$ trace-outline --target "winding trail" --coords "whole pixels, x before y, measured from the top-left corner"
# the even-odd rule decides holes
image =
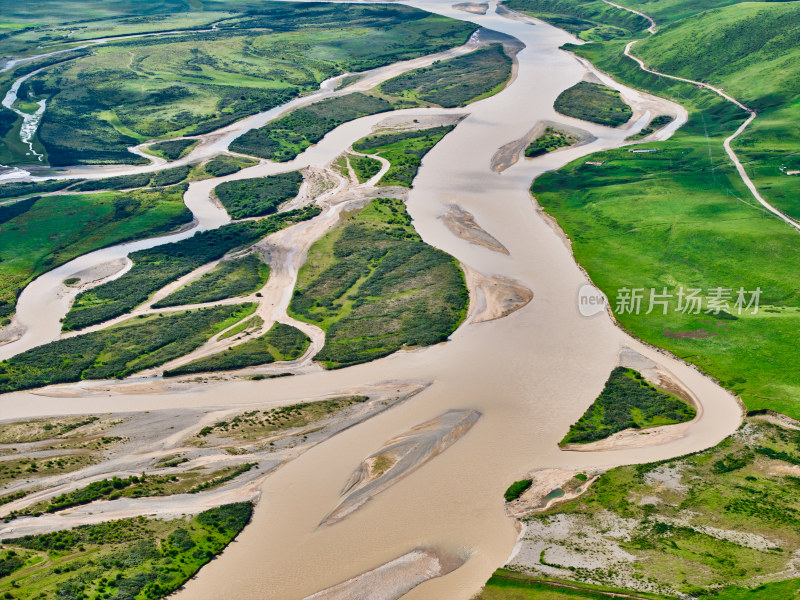
[[[634,40],[627,44],[624,51],[625,56],[634,60],[643,71],[659,76],[695,85],[710,90],[748,113],[748,117],[739,127],[736,131],[724,140],[723,147],[736,168],[740,177],[753,196],[764,208],[800,233],[800,222],[787,215],[768,202],[760,193],[752,181],[738,157],[730,145],[757,117],[757,112],[723,91],[723,90],[710,84],[660,72],[648,67],[643,60],[632,54],[632,47],[641,40]],[[623,10],[634,13],[647,19],[652,24],[648,30],[651,35],[655,34],[657,30],[655,21],[648,15],[612,2],[608,0],[602,0],[607,4]]]

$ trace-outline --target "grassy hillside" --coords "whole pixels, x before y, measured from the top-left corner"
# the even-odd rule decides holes
[[[768,408],[799,417],[800,378],[797,373],[800,356],[790,339],[800,325],[800,280],[793,266],[800,257],[800,236],[757,206],[723,151],[722,141],[737,128],[747,114],[710,92],[642,72],[633,61],[622,56],[625,40],[569,47],[627,84],[679,101],[690,110],[690,121],[668,142],[648,145],[657,153],[636,155],[620,150],[598,153],[537,179],[531,191],[571,238],[577,259],[611,301],[618,320],[635,335],[692,362],[742,397],[749,409]],[[797,153],[795,108],[798,104],[788,86],[780,103],[761,112],[739,149],[764,196],[794,215],[799,215],[793,177],[779,172],[777,163],[791,162]],[[719,287],[731,290],[730,307],[734,306],[737,290],[762,290],[759,313],[734,311],[735,319],[708,313],[678,310],[678,292],[699,289],[702,296]],[[686,40],[675,40],[676,48],[662,50],[665,57],[683,55],[682,45],[692,45],[691,35],[717,40],[730,25],[730,19],[708,20],[701,15],[664,29],[672,36],[685,27]],[[760,10],[791,11],[794,3],[734,6],[723,9],[734,15],[755,10],[747,26],[755,30],[767,29],[755,37],[780,36],[772,21],[759,17]],[[755,66],[748,70],[752,85],[746,100],[757,105],[755,94],[762,88],[761,105],[778,102],[770,95],[779,81],[789,81],[784,73],[768,81]],[[619,311],[615,301],[621,288],[642,289],[645,307],[637,314]],[[666,315],[659,308],[646,315],[651,288],[673,295]],[[718,64],[702,54],[724,55],[723,46],[697,53],[700,64]],[[657,42],[661,33],[633,47],[636,53]],[[724,86],[726,75],[710,73],[708,80]],[[704,31],[691,24],[697,18],[704,18]],[[586,165],[586,161],[603,162],[602,166]],[[796,61],[787,66],[797,74]],[[682,74],[699,76],[700,72],[687,71]]]
[[[310,248],[307,262],[300,271],[289,312],[296,318],[317,325],[326,331],[326,344],[316,358],[327,367],[340,367],[376,359],[394,352],[405,346],[426,346],[446,340],[464,318],[469,301],[463,274],[451,256],[422,242],[414,230],[402,200],[375,199],[365,209],[349,217]]]
[[[617,8],[598,0],[507,0],[502,4],[511,9],[529,14],[564,29],[585,40],[606,40],[624,37],[643,32],[649,25],[647,20],[631,13]]]

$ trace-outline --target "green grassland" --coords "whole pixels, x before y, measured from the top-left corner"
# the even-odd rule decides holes
[[[365,156],[349,155],[348,157],[350,164],[354,171],[359,182],[360,183],[364,183],[379,173],[382,166],[381,162],[376,159]]]
[[[668,350],[703,369],[741,397],[749,409],[770,408],[797,418],[800,414],[796,400],[800,391],[800,379],[793,365],[800,364],[800,355],[791,340],[800,323],[800,286],[795,265],[800,257],[798,234],[757,206],[725,155],[721,143],[745,118],[744,112],[710,92],[642,72],[633,62],[622,56],[625,41],[569,47],[625,83],[678,101],[690,110],[690,121],[668,141],[643,146],[659,148],[657,153],[643,155],[617,150],[595,154],[587,160],[604,162],[600,168],[577,161],[556,172],[539,177],[531,191],[572,239],[575,256],[616,307],[617,290],[625,287],[677,294],[681,287],[707,291],[719,287],[763,291],[759,313],[734,314],[735,319],[713,314],[681,312],[674,301],[665,315],[658,309],[646,315],[646,306],[638,315],[616,311],[617,319],[636,336]],[[765,110],[755,121],[766,140],[779,138],[786,154],[796,152],[796,139],[787,134],[798,126],[790,117],[797,104],[788,86],[784,92],[787,102],[779,108]],[[762,89],[771,94],[775,83],[752,79],[751,95]],[[774,23],[760,17],[747,21],[754,31]],[[750,159],[747,169],[759,175],[769,167]],[[706,53],[725,54],[725,47],[711,45]],[[791,5],[757,4],[761,11]],[[702,35],[714,36],[711,23]],[[785,40],[776,34],[772,47]],[[768,201],[771,190],[761,188]],[[727,19],[720,19],[720,27],[727,27]],[[788,80],[783,73],[776,80]]]
[[[176,590],[230,543],[249,521],[252,511],[251,503],[239,503],[212,509],[190,518],[170,520],[147,519],[143,517],[114,521],[46,534],[3,540],[3,550],[0,554],[0,568],[5,576],[0,579],[0,590],[5,598],[63,600],[76,600],[80,598],[114,598],[118,600],[157,600]]]
[[[28,389],[56,383],[64,383],[92,379],[120,378],[145,369],[157,366],[188,353],[201,345],[210,337],[253,313],[257,305],[247,304],[220,306],[189,311],[165,313],[136,317],[102,330],[51,342],[24,352],[0,363],[0,392]]]
[[[52,66],[23,83],[19,97],[30,100],[49,99],[37,136],[52,165],[120,162],[141,163],[145,160],[128,153],[127,147],[146,140],[204,133],[317,89],[321,80],[348,71],[357,71],[439,51],[464,43],[476,26],[403,6],[377,7],[350,5],[263,3],[257,13],[225,20],[212,32],[184,32],[168,35],[115,41],[91,48],[88,56]]]
[[[350,216],[311,247],[307,261],[300,271],[289,312],[296,318],[317,325],[326,331],[326,343],[316,359],[329,369],[372,360],[390,354],[405,346],[426,346],[446,340],[464,318],[469,303],[463,273],[451,256],[422,242],[414,230],[402,201],[391,199],[375,199],[363,210]]]
[[[607,40],[625,37],[643,32],[649,25],[646,19],[609,5],[599,0],[508,0],[503,4],[508,8],[535,16],[567,31],[587,41]],[[648,12],[643,7],[642,12]]]
[[[410,188],[421,164],[422,158],[448,133],[456,126],[452,125],[404,132],[371,136],[358,141],[353,145],[353,149],[359,152],[378,155],[388,160],[392,165],[379,181],[377,185],[394,185]]]
[[[155,156],[170,160],[176,160],[188,154],[197,144],[200,140],[188,138],[184,138],[161,142],[153,144],[146,148],[146,152]]]
[[[132,253],[130,257],[134,264],[126,274],[119,278],[91,289],[78,295],[63,322],[63,330],[78,329],[122,315],[143,302],[153,293],[167,284],[203,265],[221,258],[230,251],[245,247],[270,234],[293,224],[316,216],[321,210],[316,207],[307,207],[256,221],[229,224],[218,229],[198,233],[187,239]]]
[[[617,366],[612,372],[601,393],[578,422],[572,425],[569,431],[560,444],[587,443],[606,438],[620,431],[630,428],[642,428],[679,423],[692,420],[696,414],[696,410],[678,397],[658,389],[644,380],[640,373],[632,369]]]
[[[250,131],[235,140],[231,146],[234,151],[282,162],[292,160],[305,149],[321,140],[326,134],[342,124],[361,117],[397,109],[429,104],[447,107],[461,106],[499,92],[509,80],[512,62],[500,45],[493,45],[463,56],[437,62],[431,67],[415,70],[390,80],[368,93],[359,92],[324,100],[294,111],[259,129]]]
[[[196,435],[198,441],[211,436],[222,438],[231,438],[242,441],[260,440],[272,433],[305,426],[322,420],[337,412],[369,400],[368,396],[343,396],[330,399],[307,403],[302,403],[275,408],[264,411],[247,411],[232,418],[228,421],[221,421],[205,427]]]
[[[283,203],[296,197],[304,178],[299,170],[266,177],[223,182],[215,188],[214,193],[233,219],[237,219],[274,214]]]
[[[569,146],[577,142],[577,138],[570,134],[551,127],[546,127],[544,133],[531,142],[525,150],[525,157],[531,158],[554,151],[560,148]]]
[[[700,598],[794,598],[800,584],[798,579],[776,584],[772,583],[792,575],[787,567],[800,545],[800,505],[797,492],[800,481],[795,470],[800,461],[800,436],[798,432],[757,420],[749,420],[741,430],[714,448],[678,459],[656,463],[615,468],[602,475],[582,496],[528,517],[529,522],[550,523],[554,518],[569,521],[569,547],[578,553],[596,536],[614,535],[607,525],[615,519],[626,519],[629,537],[614,537],[621,550],[634,556],[634,562],[605,569],[575,568],[569,571],[580,581],[611,582],[614,569],[628,571],[643,582],[651,582],[674,595],[681,593]],[[755,584],[766,584],[750,592],[744,590]],[[780,589],[792,591],[784,597],[779,594]],[[545,529],[543,542],[550,543]]]
[[[230,348],[220,353],[189,363],[166,372],[167,376],[179,375],[191,373],[232,370],[296,359],[303,355],[310,343],[310,339],[304,333],[293,327],[280,323],[275,323],[268,332],[256,338]]]
[[[632,115],[632,109],[622,100],[618,91],[603,85],[589,82],[582,81],[560,93],[554,104],[555,110],[562,114],[576,118],[612,127],[617,127],[627,122]]]
[[[505,53],[501,44],[493,44],[465,55],[436,63],[430,67],[415,70],[392,79],[379,86],[379,92],[414,101],[437,105],[447,108],[463,106],[475,101],[495,94],[503,88],[511,76],[512,60]]]
[[[14,312],[17,297],[26,284],[37,276],[86,252],[125,241],[165,233],[192,220],[191,212],[183,205],[181,189],[147,190],[124,193],[117,192],[96,194],[51,196],[22,201],[0,207],[0,300],[0,317],[7,317]]]
[[[239,296],[245,296],[259,290],[266,282],[269,276],[269,268],[255,252],[242,257],[223,261],[216,267],[196,280],[177,290],[163,299],[153,304],[154,308],[159,308],[208,302]]]
[[[627,138],[627,140],[637,140],[646,137],[663,128],[673,121],[672,117],[665,115],[659,115],[651,120],[648,125],[644,127],[637,133]]]

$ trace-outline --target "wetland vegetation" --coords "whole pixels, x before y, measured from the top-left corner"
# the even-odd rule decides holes
[[[282,204],[296,197],[304,180],[300,170],[266,177],[223,182],[215,188],[214,192],[229,214],[234,219],[263,216],[275,213]]]
[[[80,329],[124,314],[148,299],[152,293],[203,265],[221,258],[229,252],[249,246],[267,235],[296,223],[316,216],[321,210],[317,207],[309,207],[272,216],[267,219],[230,224],[215,230],[200,232],[187,239],[132,253],[130,257],[134,264],[123,276],[79,294],[63,323],[64,330]]]
[[[123,193],[117,192],[47,196],[4,205],[0,211],[0,317],[8,317],[14,312],[17,297],[23,288],[37,276],[87,252],[122,242],[165,233],[191,221],[192,215],[182,201],[182,190],[176,189],[144,190]]]
[[[0,363],[0,392],[34,388],[57,383],[65,383],[91,379],[121,378],[138,371],[157,366],[188,353],[201,345],[213,335],[234,324],[254,312],[256,304],[240,304],[219,306],[188,311],[141,315],[105,329],[51,342],[24,352]]]
[[[445,126],[394,133],[376,135],[365,138],[353,144],[353,149],[359,152],[381,156],[389,161],[391,166],[379,181],[377,185],[394,185],[410,188],[421,164],[423,157],[448,133],[456,126],[454,125]]]
[[[208,510],[193,517],[165,520],[141,517],[108,522],[40,535],[31,535],[3,540],[0,563],[5,572],[0,582],[0,590],[6,598],[25,600],[44,598],[51,600],[77,600],[81,598],[114,598],[120,600],[157,600],[176,590],[230,543],[250,520],[253,506],[249,503],[237,503]]]
[[[576,137],[566,132],[550,127],[546,127],[544,132],[530,143],[525,150],[525,157],[531,158],[557,150],[560,148],[567,147],[574,144],[578,141]]]
[[[587,443],[603,439],[629,428],[639,429],[649,427],[673,424],[692,420],[696,415],[696,410],[686,402],[674,395],[659,389],[647,382],[640,373],[630,368],[616,367],[611,373],[601,393],[585,413],[571,428],[560,444]]]
[[[297,359],[303,355],[310,343],[308,336],[299,330],[283,323],[275,323],[268,332],[258,337],[229,348],[224,351],[167,371],[164,375],[171,376],[194,373],[233,370],[268,364],[278,361],[285,361]]]
[[[402,200],[378,198],[358,213],[346,217],[340,224],[311,247],[306,264],[301,268],[290,308],[291,316],[321,327],[326,333],[326,344],[315,358],[329,369],[372,360],[390,354],[406,346],[426,346],[446,340],[464,318],[469,302],[462,270],[451,256],[422,242],[413,227]]]
[[[219,265],[196,280],[191,282],[159,301],[153,304],[153,308],[158,308],[212,302],[232,297],[245,296],[255,292],[265,284],[269,275],[269,266],[261,260],[260,256],[254,252],[243,257],[220,261]]]

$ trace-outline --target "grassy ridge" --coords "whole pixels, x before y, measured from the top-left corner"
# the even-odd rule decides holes
[[[276,212],[281,204],[296,197],[304,180],[300,170],[266,177],[223,182],[215,188],[214,192],[230,215],[234,219],[268,215]]]
[[[712,93],[642,72],[633,62],[622,56],[625,41],[570,48],[626,83],[678,101],[690,110],[690,121],[667,142],[658,142],[659,153],[639,156],[618,150],[592,155],[588,160],[605,163],[596,168],[580,160],[537,180],[532,189],[538,200],[558,221],[572,239],[576,257],[614,304],[619,288],[654,288],[676,294],[681,287],[707,290],[719,287],[762,291],[760,313],[738,315],[736,320],[720,319],[708,314],[687,314],[676,310],[675,301],[665,316],[659,309],[650,314],[616,314],[620,322],[638,337],[666,349],[701,367],[743,398],[749,409],[770,408],[796,417],[800,416],[796,401],[800,390],[800,379],[792,365],[800,364],[800,355],[790,340],[800,321],[800,284],[793,266],[800,257],[800,241],[795,231],[765,214],[754,202],[724,153],[721,141],[737,129],[745,113]],[[771,130],[787,152],[796,144],[784,133],[798,126],[788,118],[797,102],[790,99],[785,107],[765,112],[754,122],[765,119],[760,133]],[[747,169],[762,172],[758,162],[750,162]],[[771,190],[763,190],[769,201]],[[757,18],[750,26],[760,27]],[[760,83],[753,81],[754,92]]]
[[[503,4],[511,9],[530,14],[563,29],[587,41],[606,40],[625,37],[642,32],[650,25],[646,19],[609,5],[599,0],[508,0]],[[641,10],[647,13],[647,8]]]
[[[511,76],[512,60],[505,53],[501,44],[494,44],[462,56],[438,62],[429,67],[412,71],[389,80],[379,86],[380,92],[416,102],[420,101],[450,108],[465,105],[498,92],[507,82]]]
[[[29,350],[0,363],[0,392],[34,388],[57,383],[64,383],[90,379],[120,378],[139,371],[159,365],[190,352],[201,345],[211,336],[251,314],[256,308],[254,304],[227,305],[190,311],[158,314],[133,318],[106,329],[48,343]]]
[[[576,118],[612,127],[617,127],[627,122],[632,115],[632,109],[622,100],[618,91],[603,85],[582,81],[561,92],[555,101],[554,107],[559,113]]]
[[[620,431],[630,428],[640,428],[671,424],[689,421],[695,417],[696,410],[680,399],[673,395],[658,389],[646,382],[636,370],[617,366],[612,372],[601,393],[578,422],[572,425],[569,431],[560,444],[587,443],[606,438]]]
[[[187,364],[169,371],[164,374],[170,376],[194,373],[241,369],[247,367],[268,364],[278,361],[294,360],[303,355],[310,343],[310,339],[301,331],[291,326],[276,322],[267,333],[222,352]]]
[[[61,600],[76,600],[80,598],[114,598],[118,600],[157,600],[176,590],[230,543],[249,521],[253,510],[250,503],[231,504],[205,511],[194,517],[167,521],[142,517],[109,522],[41,535],[2,540],[8,550],[0,552],[0,568],[6,571],[0,582],[0,590],[6,598],[25,600],[36,598],[57,598]]]
[[[182,191],[177,189],[116,193],[52,196],[5,206],[3,212],[6,218],[0,226],[0,317],[6,317],[14,312],[18,294],[36,276],[87,252],[129,240],[167,232],[192,220],[191,213],[182,202]]]
[[[316,358],[329,368],[364,362],[390,354],[405,346],[425,346],[446,340],[464,318],[468,300],[463,274],[452,257],[422,242],[414,230],[402,201],[390,199],[375,199],[363,210],[347,219],[312,246],[307,262],[300,271],[290,310],[294,317],[317,325],[326,331],[326,344]]]
[[[395,185],[410,188],[421,164],[423,157],[448,133],[456,126],[452,125],[432,128],[372,136],[360,140],[353,145],[354,150],[364,153],[378,155],[388,160],[392,165],[379,181],[377,185]]]
[[[177,290],[163,299],[153,304],[154,308],[211,302],[237,296],[244,296],[257,291],[265,284],[269,276],[269,266],[263,262],[257,254],[249,254],[244,257],[223,261],[216,267],[196,280]]]
[[[143,302],[155,291],[202,265],[219,259],[232,250],[248,246],[264,236],[319,214],[320,209],[315,207],[286,212],[267,219],[230,224],[215,230],[201,232],[187,239],[132,253],[130,257],[135,265],[121,277],[81,293],[76,298],[63,323],[64,330],[78,329],[122,315]]]

